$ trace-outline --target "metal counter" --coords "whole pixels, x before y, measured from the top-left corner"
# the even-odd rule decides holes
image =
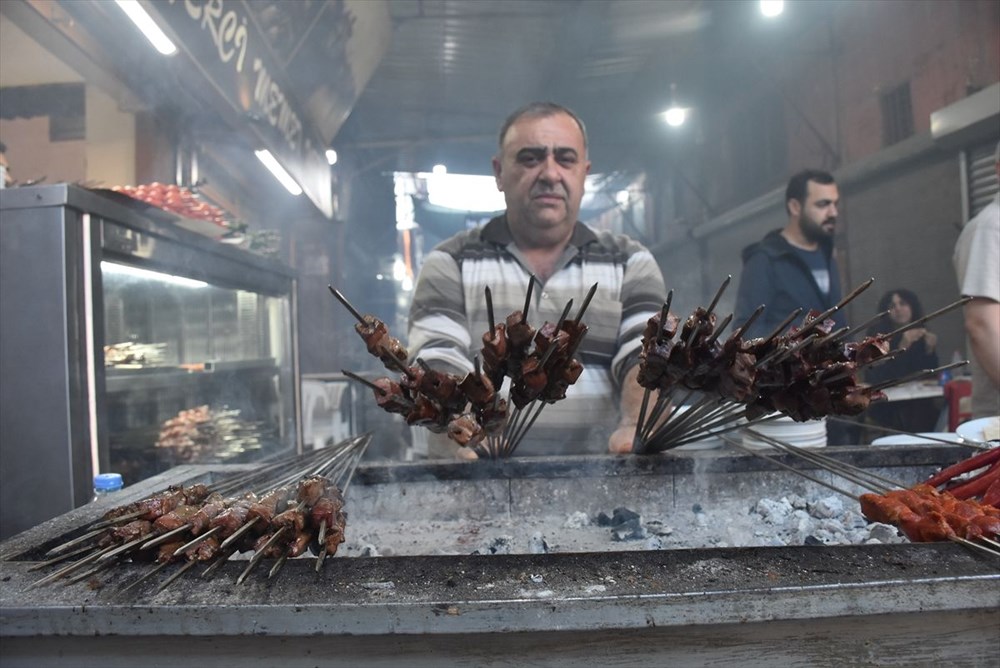
[[[239,666],[376,665],[428,666],[544,663],[548,665],[700,665],[737,661],[744,665],[918,665],[995,666],[1000,660],[1000,563],[953,544],[713,548],[536,554],[407,556],[333,559],[317,574],[311,560],[291,560],[277,578],[268,581],[264,567],[240,587],[233,583],[243,564],[229,563],[210,581],[188,575],[158,594],[154,580],[119,598],[115,593],[151,567],[127,563],[85,583],[25,589],[41,574],[27,571],[40,554],[103,513],[109,503],[84,506],[0,544],[0,618],[4,665],[81,665],[124,666],[211,662]],[[539,512],[545,503],[518,503],[540,484],[570,505],[587,492],[624,503],[685,504],[712,491],[744,495],[748,489],[797,485],[771,462],[720,451],[657,457],[571,457],[446,464],[374,464],[361,467],[348,492],[348,533],[399,489],[406,498],[391,505],[412,515],[414,532],[429,515],[452,512],[481,496],[495,512]],[[857,465],[903,476],[920,476],[961,456],[957,447],[827,448]],[[179,467],[129,489],[116,505],[179,482],[212,479],[211,468]],[[456,500],[450,511],[441,504],[444,497]]]

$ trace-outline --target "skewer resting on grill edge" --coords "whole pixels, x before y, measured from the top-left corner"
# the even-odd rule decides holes
[[[193,526],[189,522],[176,529],[157,533],[154,523],[144,521],[130,531],[125,523],[141,516],[149,520],[168,514],[171,504],[161,508],[157,499],[167,501],[170,495],[182,495],[181,505],[203,505],[209,501],[207,487],[194,485],[190,488],[173,487],[136,502],[139,509],[95,524],[100,527],[50,550],[55,557],[34,566],[35,570],[76,559],[30,585],[30,589],[62,578],[69,585],[90,578],[102,570],[116,566],[136,552],[149,549],[183,536]],[[224,477],[219,489],[229,486],[236,495],[229,497],[229,502],[242,498],[252,482],[261,490],[262,499],[268,492],[290,485],[297,479],[307,479],[311,476],[325,476],[324,489],[340,489],[335,498],[342,499],[360,459],[371,440],[371,434],[346,440],[332,447],[274,462],[249,475],[242,473]],[[131,590],[172,564],[185,552],[218,532],[221,527],[213,527],[168,554],[161,552],[162,563],[116,593],[118,595]],[[202,577],[207,577],[233,554],[234,550],[220,546],[206,559],[189,555],[188,561],[156,591],[161,590],[199,563],[212,562]],[[120,544],[100,545],[84,544],[97,538],[111,538],[110,531],[118,531],[117,525],[125,529],[121,536],[131,536]],[[257,524],[258,517],[239,527],[237,538]],[[197,502],[189,495],[199,488],[204,491],[197,492],[204,501]],[[294,509],[303,511],[305,501],[301,501]],[[325,559],[328,544],[324,544],[322,554]],[[227,539],[224,545],[235,543]],[[110,513],[129,508],[125,506]]]
[[[862,488],[878,495],[892,495],[894,490],[904,490],[904,484],[851,465],[810,449],[802,448],[760,433],[752,429],[745,429],[751,435],[785,453],[792,455],[857,485]],[[778,466],[854,500],[856,496],[849,491],[820,479],[762,452],[745,447],[737,440],[729,436],[724,436],[723,440],[733,447],[744,452],[767,460]],[[951,533],[947,539],[979,552],[995,557],[1000,557],[1000,543],[985,535],[979,536],[972,540],[955,534],[950,528]],[[972,505],[970,509],[975,512],[978,506]]]

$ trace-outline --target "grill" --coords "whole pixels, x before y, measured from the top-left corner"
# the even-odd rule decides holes
[[[103,572],[89,582],[26,589],[40,574],[28,570],[46,550],[72,536],[108,509],[105,501],[84,506],[0,544],[0,612],[5,664],[41,666],[64,663],[113,665],[165,665],[198,658],[247,665],[379,665],[403,659],[407,665],[534,661],[575,666],[605,654],[622,663],[738,660],[750,666],[779,662],[836,665],[859,660],[905,664],[952,661],[960,665],[995,665],[1000,658],[1000,573],[996,561],[949,543],[763,547],[693,545],[687,549],[649,550],[643,542],[612,541],[609,528],[591,528],[595,538],[577,550],[562,535],[568,513],[592,515],[624,506],[645,517],[676,523],[695,506],[748,508],[761,496],[820,495],[819,486],[766,460],[720,451],[689,451],[661,457],[555,457],[460,463],[385,463],[360,466],[348,492],[348,548],[317,574],[312,559],[290,560],[277,578],[254,577],[234,585],[243,563],[228,563],[209,581],[189,574],[155,594],[156,582],[145,583],[121,597],[116,593],[145,573],[149,564],[126,564]],[[827,454],[896,479],[914,482],[963,456],[963,447],[925,446],[827,448]],[[115,505],[143,497],[172,484],[208,482],[237,467],[182,466],[126,489]],[[553,551],[533,555],[530,541],[515,537],[511,554],[470,554],[493,536],[474,527],[528,527],[544,536]],[[439,544],[441,554],[407,554],[407,534]],[[382,539],[374,550],[396,556],[351,557],[371,535]]]

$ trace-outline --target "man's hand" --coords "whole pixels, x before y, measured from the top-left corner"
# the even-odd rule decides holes
[[[636,430],[636,425],[628,426],[618,426],[609,438],[608,445],[609,452],[613,454],[627,454],[632,452],[633,442]]]

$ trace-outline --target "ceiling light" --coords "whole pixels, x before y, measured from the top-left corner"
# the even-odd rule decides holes
[[[630,194],[628,190],[621,190],[616,192],[615,197],[616,202],[621,206],[627,206],[630,201]]]
[[[293,195],[299,195],[303,193],[302,189],[287,171],[282,167],[267,149],[254,151],[256,156],[271,172],[280,183]]]
[[[759,3],[760,10],[763,16],[770,18],[776,17],[783,13],[784,5],[784,0],[760,0],[760,5]]]
[[[688,113],[688,109],[675,106],[673,106],[663,113],[666,123],[672,127],[678,127],[684,124],[687,118]]]
[[[336,165],[338,158],[337,152],[331,148],[326,150],[325,154],[329,165]]]
[[[443,164],[437,164],[432,167],[432,174],[439,175],[447,174],[447,167]]]
[[[178,49],[141,5],[135,0],[115,0],[118,5],[138,28],[157,51],[164,55],[174,55]]]
[[[209,284],[203,281],[145,269],[129,265],[125,265],[106,261],[101,261],[101,268],[103,274],[116,274],[157,281],[163,283],[167,283],[184,287],[195,288],[203,288],[208,286]]]

